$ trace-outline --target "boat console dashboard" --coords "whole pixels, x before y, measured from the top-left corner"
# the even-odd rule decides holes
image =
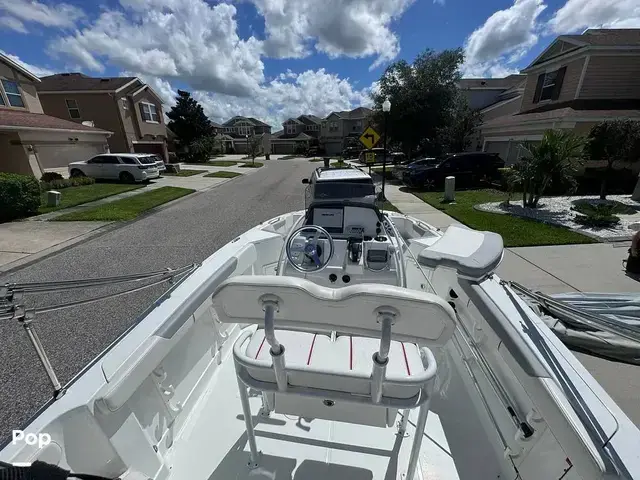
[[[401,284],[396,253],[398,247],[380,212],[371,204],[344,203],[340,202],[312,204],[308,210],[302,225],[288,239],[281,274],[306,278],[320,285],[340,287],[358,283],[382,283],[397,285]]]

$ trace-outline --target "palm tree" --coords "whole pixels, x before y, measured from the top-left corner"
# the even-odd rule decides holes
[[[578,167],[581,163],[585,142],[584,138],[568,131],[556,130],[546,130],[541,141],[537,143],[525,142],[521,146],[525,154],[513,168],[523,189],[523,207],[536,208],[541,197],[550,185],[565,186],[568,191],[576,185],[575,176]]]

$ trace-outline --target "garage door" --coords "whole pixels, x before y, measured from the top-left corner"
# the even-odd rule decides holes
[[[105,153],[105,149],[103,144],[73,144],[68,145],[37,145],[36,150],[37,156],[42,169],[65,167],[71,162],[87,160],[98,154]]]
[[[280,143],[272,142],[272,153],[277,154],[290,154],[294,153],[294,144],[292,143]]]
[[[134,143],[133,145],[135,153],[146,153],[158,155],[162,159],[166,162],[167,160],[164,156],[164,152],[163,143]]]

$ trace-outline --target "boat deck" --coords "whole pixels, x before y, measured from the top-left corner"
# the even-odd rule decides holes
[[[257,392],[250,395],[258,448],[262,453],[260,466],[252,471],[248,467],[249,451],[233,362],[229,357],[213,377],[210,386],[182,431],[177,434],[173,447],[167,459],[171,467],[171,479],[191,479],[228,480],[232,479],[367,480],[380,479],[391,480],[404,479],[417,419],[417,409],[411,413],[407,431],[404,436],[399,435],[396,428],[380,428],[314,419],[306,419],[273,413],[268,418],[258,415],[262,400]],[[485,479],[500,478],[496,456],[476,416],[471,412],[473,408],[460,379],[453,377],[449,386],[447,398],[443,400],[435,395],[429,415],[415,479]]]

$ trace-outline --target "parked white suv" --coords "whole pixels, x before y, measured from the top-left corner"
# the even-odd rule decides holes
[[[154,155],[144,154],[119,153],[115,154],[102,154],[85,161],[73,162],[68,165],[69,177],[84,176],[100,179],[105,179],[118,180],[129,183],[146,181],[160,176],[157,164],[157,160]]]

